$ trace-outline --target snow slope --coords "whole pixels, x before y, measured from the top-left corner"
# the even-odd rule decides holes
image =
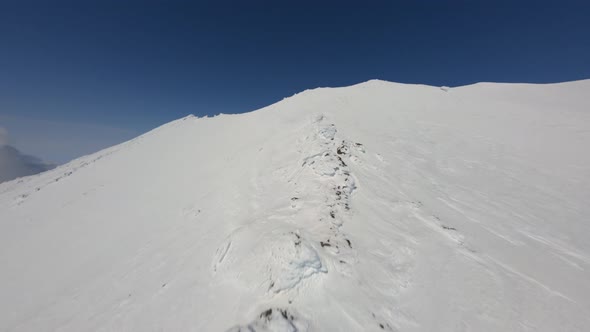
[[[371,81],[351,87],[309,90],[252,113],[204,118],[186,117],[163,126],[137,138],[41,174],[0,184],[0,331],[589,331],[590,325],[590,156],[587,146],[590,142],[590,80],[548,85],[502,84],[477,84],[454,89]]]

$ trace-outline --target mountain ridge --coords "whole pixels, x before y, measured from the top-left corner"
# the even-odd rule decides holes
[[[166,330],[293,331],[338,330],[412,331],[499,330],[582,331],[589,326],[590,290],[587,272],[590,261],[585,199],[590,195],[589,160],[582,144],[590,134],[586,83],[492,88],[484,84],[444,90],[442,88],[375,82],[342,88],[308,90],[251,113],[199,118],[190,115],[161,126],[128,142],[85,156],[47,172],[0,184],[0,260],[4,271],[0,278],[0,328],[12,331],[49,330]]]

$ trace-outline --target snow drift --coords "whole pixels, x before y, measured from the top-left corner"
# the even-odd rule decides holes
[[[163,126],[130,141],[71,162],[44,173],[0,184],[0,331],[486,331],[586,331],[590,329],[590,204],[590,155],[587,146],[590,141],[590,81],[543,85],[482,83],[454,89],[371,81],[351,87],[309,90],[252,113],[204,118],[186,117]]]

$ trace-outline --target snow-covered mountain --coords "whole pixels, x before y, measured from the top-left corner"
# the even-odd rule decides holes
[[[0,184],[0,331],[589,331],[590,321],[590,81],[543,85],[481,83],[454,89],[371,81],[356,86],[309,90],[252,113],[201,118],[191,116],[166,124],[133,140],[73,161],[45,173]]]

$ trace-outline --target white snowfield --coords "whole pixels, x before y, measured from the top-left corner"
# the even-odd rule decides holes
[[[252,113],[201,118],[191,116],[169,123],[137,138],[41,174],[0,184],[0,331],[590,331],[590,80],[543,85],[481,83],[457,88],[406,85],[374,80],[350,87],[309,90]]]

